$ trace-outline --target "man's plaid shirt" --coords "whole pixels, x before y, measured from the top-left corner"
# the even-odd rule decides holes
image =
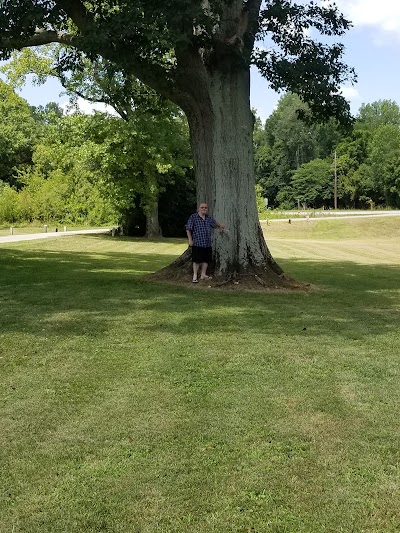
[[[204,247],[211,247],[211,229],[216,227],[217,225],[216,221],[209,215],[205,215],[204,219],[197,213],[193,213],[190,217],[186,225],[186,229],[192,231],[193,246]]]

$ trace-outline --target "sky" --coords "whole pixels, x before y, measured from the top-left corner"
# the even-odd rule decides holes
[[[350,102],[352,113],[356,114],[361,105],[384,99],[395,100],[400,106],[400,0],[336,0],[337,5],[345,16],[353,22],[353,27],[340,41],[345,45],[346,51],[344,59],[347,64],[355,68],[358,80],[354,86],[346,85],[342,88],[342,93]],[[268,88],[268,84],[259,74],[256,69],[252,67],[251,78],[251,105],[263,121],[271,114],[279,101],[280,95]],[[28,82],[19,93],[32,105],[44,105],[51,101],[56,101],[65,106],[69,98],[61,94],[63,90],[58,81],[54,79],[37,88]],[[81,100],[80,105],[81,109],[89,112],[91,107],[89,103]]]

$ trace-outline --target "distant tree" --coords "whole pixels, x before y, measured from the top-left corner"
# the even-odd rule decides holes
[[[373,194],[371,188],[371,183],[368,177],[369,175],[366,171],[366,167],[368,156],[368,147],[370,136],[370,132],[356,127],[353,132],[341,141],[336,147],[337,159],[338,195],[341,201],[341,206],[356,208],[365,207],[365,202],[367,198],[371,199],[370,195]]]
[[[9,224],[12,224],[18,220],[20,213],[19,203],[18,198],[18,194],[14,187],[12,187],[7,183],[0,181],[0,222],[5,222]]]
[[[46,125],[34,148],[31,166],[18,172],[18,181],[24,186],[19,193],[21,208],[21,216],[46,222],[57,221],[87,223],[109,223],[115,215],[114,205],[110,199],[112,195],[102,168],[103,162],[107,155],[103,145],[88,138],[93,126],[94,117],[75,115],[58,119]]]
[[[354,131],[337,146],[337,160],[339,188],[343,204],[355,207],[371,206],[371,202],[376,205],[396,207],[399,205],[399,191],[398,170],[400,158],[399,143],[400,121],[400,108],[395,102],[388,100],[382,100],[369,104],[363,104],[360,109],[354,125]]]
[[[33,117],[31,109],[25,100],[15,94],[14,90],[0,79],[0,180],[11,184],[18,185],[15,179],[15,169],[25,167],[31,164],[33,146],[37,132],[35,121]]]
[[[258,123],[254,133],[256,173],[257,179],[272,204],[279,204],[283,207],[293,207],[304,202],[314,206],[328,205],[327,201],[331,198],[332,184],[330,179],[325,179],[326,173],[324,169],[332,166],[335,150],[337,157],[338,196],[341,207],[363,208],[375,205],[397,207],[399,203],[399,182],[398,175],[400,163],[399,138],[400,126],[400,108],[394,101],[382,100],[361,106],[352,130],[347,133],[332,119],[327,123],[304,122],[298,115],[308,116],[308,107],[300,101],[296,95],[285,95],[279,102],[277,108],[266,121],[264,128]],[[310,172],[309,182],[307,185],[306,172]],[[302,161],[304,153],[307,161]],[[326,192],[322,191],[325,182]],[[302,171],[296,172],[300,165]]]
[[[50,102],[43,106],[32,106],[31,108],[34,119],[38,122],[43,124],[47,124],[52,123],[56,120],[60,118],[65,114],[63,110],[58,103],[54,102]]]
[[[293,172],[293,176],[291,182],[291,190],[293,205],[298,202],[302,205],[304,204],[309,207],[317,208],[333,206],[333,167],[332,163],[326,160],[319,159],[315,159],[302,165]]]
[[[368,128],[374,130],[380,126],[389,125],[400,126],[400,109],[397,103],[391,100],[380,100],[367,104],[362,104],[356,117],[356,126],[363,128]]]
[[[331,156],[334,147],[344,135],[338,124],[332,119],[326,124],[310,119],[310,108],[300,100],[299,96],[292,94],[287,94],[280,99],[276,109],[266,121],[264,129],[259,128],[255,130],[255,158],[257,182],[263,187],[264,193],[269,199],[270,205],[275,205],[283,200],[286,204],[291,202],[288,195],[293,172],[305,163],[317,158],[324,159]],[[285,194],[278,194],[284,189]]]
[[[254,144],[254,158],[256,182],[260,189],[260,194],[267,198],[272,206],[277,192],[273,187],[272,181],[270,178],[273,171],[273,153],[272,148],[263,125],[260,119],[256,118],[253,136]]]
[[[105,170],[117,184],[120,191],[126,191],[127,198],[131,198],[131,206],[125,202],[125,212],[130,219],[131,209],[136,203],[136,196],[140,197],[139,207],[143,209],[146,221],[146,237],[156,237],[161,235],[162,231],[159,220],[159,200],[167,188],[178,181],[182,185],[188,171],[193,165],[190,152],[187,125],[183,115],[177,112],[175,107],[164,106],[157,114],[152,115],[145,111],[137,110],[129,115],[128,119],[124,121],[112,119],[118,123],[119,139],[113,141],[108,150],[110,163]],[[124,225],[133,226],[128,220],[121,220]],[[171,204],[176,201],[170,196]]]
[[[369,146],[369,162],[372,173],[372,179],[376,188],[380,193],[380,201],[391,207],[396,208],[400,208],[400,126],[388,124],[379,126],[374,133]]]

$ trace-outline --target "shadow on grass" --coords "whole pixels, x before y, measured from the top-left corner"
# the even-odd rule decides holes
[[[308,281],[323,290],[308,293],[270,292],[249,293],[192,287],[189,279],[187,288],[158,283],[144,279],[144,274],[161,268],[173,260],[175,256],[137,253],[94,253],[23,250],[2,247],[0,259],[1,332],[28,332],[41,335],[43,322],[52,325],[46,335],[66,336],[71,335],[102,335],[118,322],[135,317],[132,328],[144,335],[163,332],[175,335],[200,334],[209,331],[222,334],[242,332],[275,336],[303,335],[307,336],[328,335],[355,338],[397,331],[399,319],[400,267],[384,265],[365,265],[348,262],[281,261],[282,266],[292,277]],[[146,320],[142,320],[142,314],[146,314]]]

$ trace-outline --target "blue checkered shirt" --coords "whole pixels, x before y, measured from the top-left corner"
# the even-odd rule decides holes
[[[217,225],[216,221],[210,216],[206,215],[204,219],[197,213],[193,213],[190,217],[186,225],[186,229],[191,231],[192,233],[193,246],[204,247],[211,247],[211,229],[216,227]]]

